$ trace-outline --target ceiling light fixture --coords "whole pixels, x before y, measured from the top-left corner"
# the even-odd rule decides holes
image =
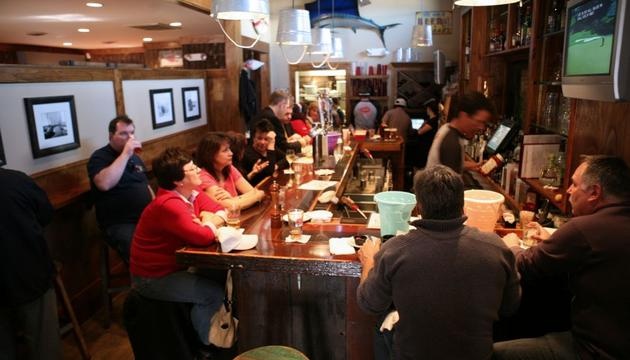
[[[247,49],[254,47],[259,40],[262,34],[258,33],[256,38],[251,45],[243,45],[239,44],[228,35],[222,25],[221,20],[248,20],[253,22],[269,16],[269,0],[214,0],[212,6],[212,11],[211,16],[216,20],[225,36],[237,47]]]
[[[95,8],[102,8],[103,6],[103,4],[102,3],[94,2],[88,2],[84,4],[88,7]]]
[[[169,23],[169,26],[174,27],[181,27],[182,25],[182,23],[180,22],[173,22]]]
[[[308,48],[309,55],[323,55],[324,58],[320,64],[315,64],[311,59],[311,65],[315,68],[320,68],[327,63],[329,58],[333,52],[333,43],[331,31],[329,28],[316,28],[312,29],[312,33],[313,45],[309,46],[309,50]]]
[[[145,37],[141,40],[143,40],[143,42],[151,42],[154,40],[150,37]]]
[[[489,6],[502,5],[514,3],[521,1],[519,0],[455,0],[454,4],[460,6]]]
[[[71,46],[74,44],[71,42],[63,42],[63,46]]]
[[[90,31],[90,29],[86,28],[81,28],[77,29],[78,32],[83,33],[89,33]]]
[[[278,28],[276,40],[287,63],[291,65],[295,65],[301,61],[306,53],[308,46],[312,44],[312,37],[309,14],[307,10],[291,8],[281,10],[279,14]],[[290,61],[286,55],[283,47],[284,45],[293,46],[302,46],[303,48],[301,54],[296,61]]]

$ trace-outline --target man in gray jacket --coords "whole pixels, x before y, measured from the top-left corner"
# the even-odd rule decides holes
[[[392,307],[398,311],[400,319],[394,327],[394,359],[492,359],[492,335],[493,323],[502,315],[508,315],[517,310],[520,299],[520,289],[515,268],[515,258],[500,237],[463,224],[467,218],[463,215],[464,187],[461,177],[446,166],[438,165],[420,172],[415,176],[414,187],[422,219],[412,223],[417,229],[388,240],[381,248],[378,242],[366,241],[359,253],[359,258],[363,266],[360,284],[357,291],[358,304],[365,311],[372,314],[382,314]]]

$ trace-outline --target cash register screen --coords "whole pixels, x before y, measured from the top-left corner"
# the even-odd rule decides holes
[[[418,130],[423,124],[425,120],[420,118],[413,118],[415,119],[411,119],[412,127],[414,130]]]
[[[489,154],[493,154],[500,150],[504,146],[506,141],[509,141],[508,136],[512,128],[505,124],[501,124],[488,142],[486,148]]]

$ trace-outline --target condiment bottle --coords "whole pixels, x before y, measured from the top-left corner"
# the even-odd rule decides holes
[[[276,180],[274,179],[270,187],[271,201],[271,214],[270,212],[271,220],[271,228],[281,228],[282,224],[280,207],[279,196],[279,186]]]

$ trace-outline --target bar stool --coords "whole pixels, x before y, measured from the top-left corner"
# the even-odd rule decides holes
[[[109,263],[109,245],[104,241],[102,241],[100,259],[101,290],[103,303],[105,310],[104,328],[108,329],[110,327],[111,323],[112,303],[110,294],[113,294],[125,291],[130,289],[130,286],[110,287],[110,281],[111,275]]]
[[[297,350],[289,347],[276,345],[270,345],[256,348],[245,352],[235,357],[233,360],[309,360],[304,354]]]
[[[61,275],[62,264],[55,262],[55,266],[57,271],[54,281],[56,290],[59,296],[62,300],[62,304],[65,311],[70,319],[71,322],[60,328],[60,335],[62,336],[72,330],[77,340],[82,358],[86,360],[91,358],[79,323],[77,319],[71,303],[67,294]]]

